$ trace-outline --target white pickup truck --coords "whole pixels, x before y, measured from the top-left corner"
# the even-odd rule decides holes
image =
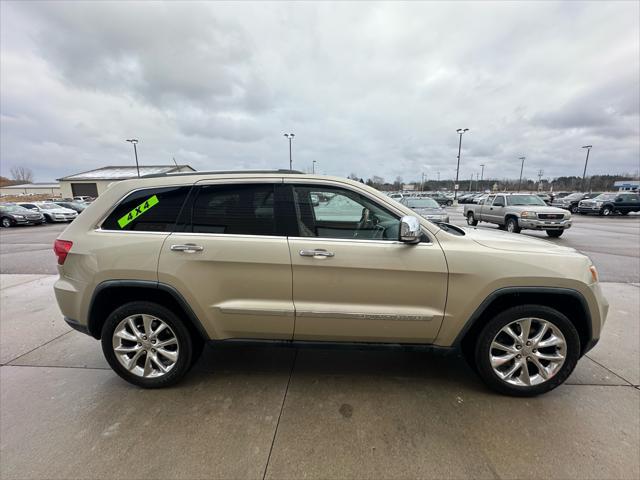
[[[482,203],[465,205],[464,214],[469,225],[475,226],[481,221],[496,224],[512,233],[519,233],[522,229],[543,230],[551,237],[560,237],[566,229],[571,228],[571,213],[563,209],[547,206],[543,200],[536,195],[528,194],[520,194],[500,193],[489,195]]]

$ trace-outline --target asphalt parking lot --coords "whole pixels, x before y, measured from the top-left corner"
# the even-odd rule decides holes
[[[601,342],[582,359],[567,383],[547,395],[530,399],[509,398],[489,392],[460,358],[424,350],[350,349],[225,346],[208,349],[184,382],[173,388],[159,391],[145,391],[127,384],[109,370],[97,341],[69,329],[63,321],[54,300],[52,288],[56,270],[51,244],[64,225],[0,230],[0,478],[552,478],[640,478],[640,217],[606,218],[576,216],[573,228],[555,242],[577,248],[591,256],[598,268],[611,309]],[[464,225],[460,207],[449,209],[454,223]],[[523,233],[546,239],[544,233]]]

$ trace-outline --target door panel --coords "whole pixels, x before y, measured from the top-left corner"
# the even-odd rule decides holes
[[[165,241],[160,256],[158,276],[160,282],[172,285],[183,295],[198,317],[211,338],[215,339],[236,338],[248,338],[292,339],[294,324],[294,312],[291,287],[291,269],[289,251],[286,237],[238,235],[173,233]],[[188,252],[172,250],[172,245],[183,245],[192,244],[202,247],[201,251]]]
[[[161,251],[158,274],[159,281],[175,286],[189,303],[212,339],[243,338],[292,339],[294,324],[294,311],[291,286],[292,272],[287,239],[276,219],[284,203],[280,197],[282,188],[280,184],[255,181],[197,184],[178,221],[177,230],[166,239]]]
[[[443,253],[437,244],[406,245],[399,242],[345,240],[297,237],[289,239],[293,273],[293,294],[296,312],[295,340],[355,341],[429,343],[436,337],[444,315],[447,281],[447,268]],[[299,252],[323,249],[334,256],[303,257]]]

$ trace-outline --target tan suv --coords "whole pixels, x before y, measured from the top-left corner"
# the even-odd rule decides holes
[[[266,340],[305,342],[344,342],[418,344],[460,350],[490,387],[511,395],[535,395],[552,389],[567,379],[580,357],[598,341],[609,306],[601,294],[595,269],[587,257],[570,248],[507,233],[431,223],[377,190],[345,179],[301,174],[287,171],[170,174],[116,182],[62,233],[55,244],[60,276],[54,290],[63,315],[72,327],[101,340],[105,357],[118,375],[141,387],[161,387],[177,382],[197,359],[205,341]]]

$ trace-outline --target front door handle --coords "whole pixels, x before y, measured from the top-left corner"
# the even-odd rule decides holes
[[[320,249],[306,250],[304,249],[299,251],[300,256],[319,257],[334,257],[334,253],[328,251],[324,249]]]
[[[187,244],[177,244],[171,245],[170,250],[188,253],[192,253],[202,251],[204,250],[204,247],[199,245],[189,243]]]

